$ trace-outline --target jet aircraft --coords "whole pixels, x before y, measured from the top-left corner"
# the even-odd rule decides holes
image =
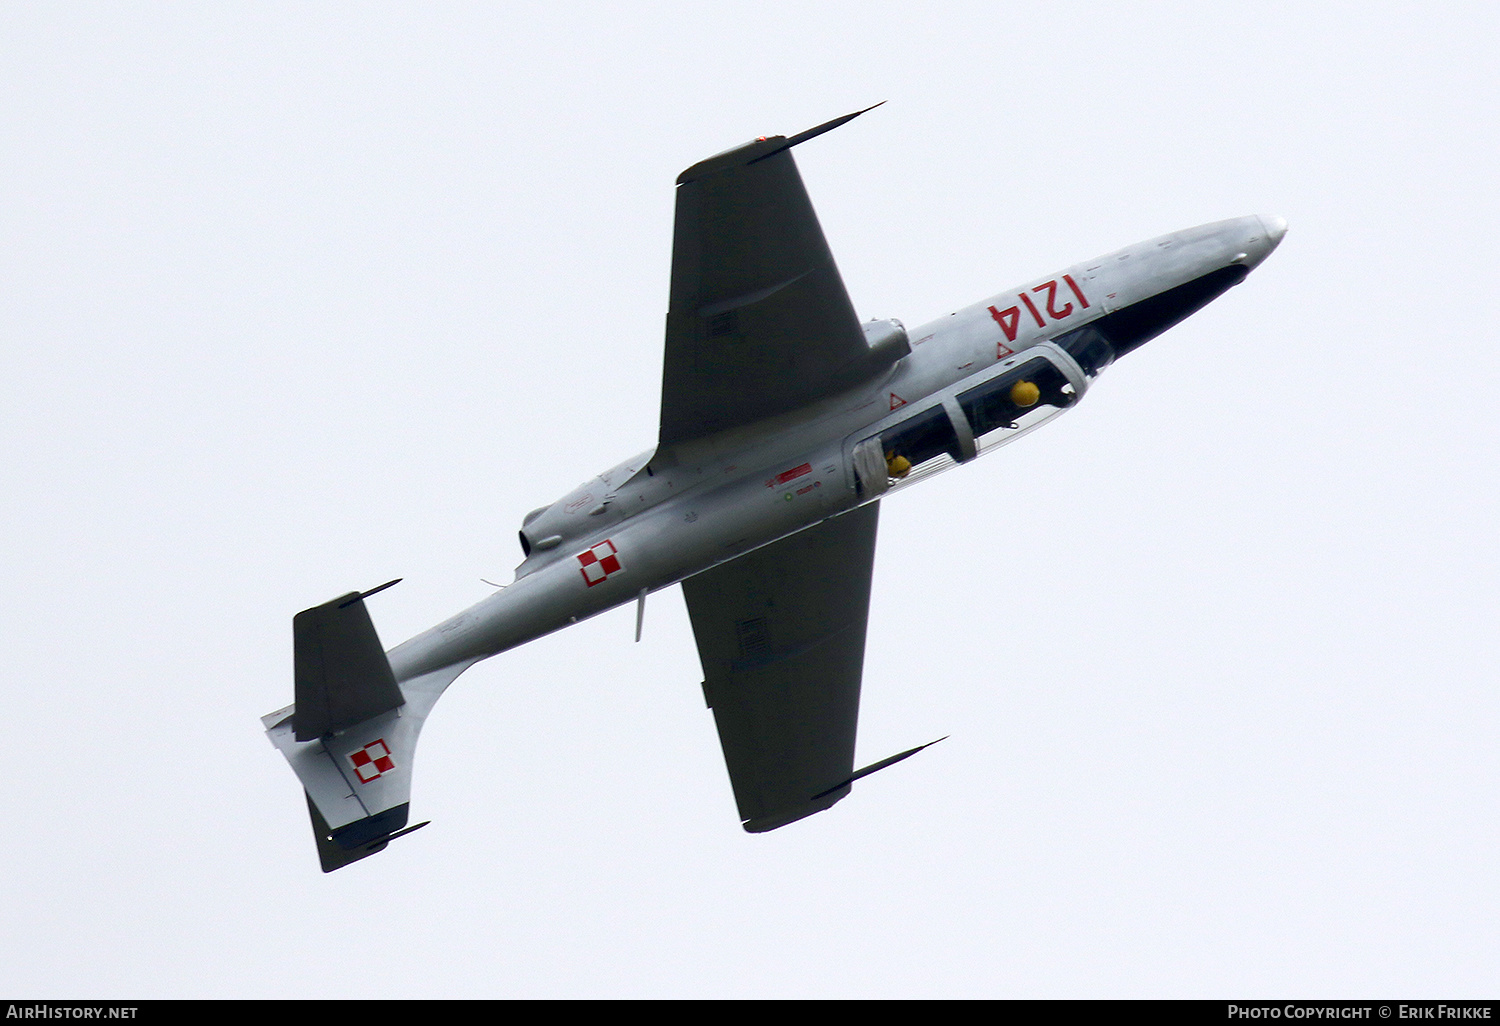
[[[791,154],[793,147],[857,117],[860,111],[791,137],[765,136],[692,165],[678,177],[658,444],[526,515],[518,533],[523,556],[512,584],[386,653],[364,603],[376,591],[352,592],[294,616],[294,705],[263,717],[263,725],[302,783],[324,872],[369,856],[418,826],[407,826],[414,749],[423,723],[446,688],[474,663],[627,602],[637,602],[637,641],[647,594],[681,583],[702,665],[704,701],[713,712],[741,823],[751,833],[773,830],[832,806],[850,793],[852,782],[919,749],[855,770],[853,761],[878,515],[884,497],[1009,443],[1077,404],[1106,368],[1239,283],[1279,244],[1287,228],[1283,218],[1246,216],[1167,234],[1026,282],[909,331],[899,320],[858,321]]]

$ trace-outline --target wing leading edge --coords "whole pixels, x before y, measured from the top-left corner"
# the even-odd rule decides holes
[[[703,668],[705,699],[712,708],[743,827],[752,833],[772,830],[832,806],[850,792],[879,502],[865,505],[682,582]]]
[[[897,355],[870,350],[789,149],[858,115],[849,115],[791,138],[777,136],[758,140],[696,164],[678,177],[670,300],[667,321],[659,448],[781,414],[857,384],[890,365]]]

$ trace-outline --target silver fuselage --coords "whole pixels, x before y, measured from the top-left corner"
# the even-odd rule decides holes
[[[529,550],[511,585],[387,653],[397,681],[485,658],[670,585],[1003,444],[1080,400],[1103,364],[1091,367],[1054,342],[1112,314],[1147,307],[1152,299],[1218,274],[1248,272],[1275,248],[1286,228],[1280,219],[1250,216],[1210,224],[1149,240],[982,300],[908,332],[911,352],[881,377],[792,413],[711,436],[667,452],[647,452],[598,476],[529,518],[522,532]],[[973,413],[981,385],[1038,366],[1066,387],[1069,403],[981,434]],[[928,460],[895,481],[872,484],[858,472],[861,445],[889,448],[875,440],[925,416],[945,432],[952,428],[951,454]]]

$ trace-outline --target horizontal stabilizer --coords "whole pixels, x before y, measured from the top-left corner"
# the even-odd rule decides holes
[[[401,706],[404,701],[363,599],[391,585],[394,581],[368,592],[348,594],[301,612],[294,617],[295,728],[297,741],[309,741],[367,720]]]

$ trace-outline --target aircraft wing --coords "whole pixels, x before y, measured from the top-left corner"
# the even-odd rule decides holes
[[[747,832],[765,832],[828,808],[850,792],[879,503],[875,501],[684,581],[683,588],[703,668],[705,697],[714,714],[741,820]]]
[[[858,115],[849,115],[790,138],[778,136],[758,140],[693,165],[678,177],[659,448],[780,414],[852,386],[887,366],[894,357],[871,353],[789,149]]]

